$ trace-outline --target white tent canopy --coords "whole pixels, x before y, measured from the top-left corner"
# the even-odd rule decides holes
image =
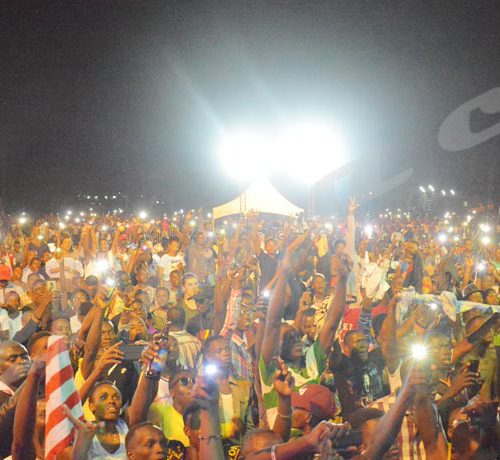
[[[289,201],[279,192],[274,187],[268,180],[260,180],[249,185],[246,190],[242,192],[240,196],[228,202],[217,207],[213,208],[213,218],[217,219],[250,211],[288,216],[302,213],[304,210],[296,206]]]

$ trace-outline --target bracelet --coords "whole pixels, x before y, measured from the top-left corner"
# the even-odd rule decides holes
[[[277,460],[276,454],[276,450],[277,446],[275,445],[273,445],[271,449],[271,460]]]
[[[208,440],[209,444],[212,439],[217,440],[221,440],[222,438],[221,434],[217,434],[219,435],[213,435],[205,436],[199,435],[198,438],[200,440]]]
[[[277,414],[280,418],[287,419],[291,419],[292,416],[290,415],[283,415],[278,412]]]

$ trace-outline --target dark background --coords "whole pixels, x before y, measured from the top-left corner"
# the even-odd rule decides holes
[[[376,1],[117,1],[87,1],[75,2],[0,2],[0,160],[1,194],[3,209],[40,211],[78,204],[77,195],[127,194],[127,206],[137,206],[143,194],[147,204],[157,199],[175,207],[213,206],[233,197],[242,186],[225,177],[214,157],[214,148],[222,130],[244,124],[270,125],[312,113],[342,123],[354,157],[361,159],[343,190],[362,195],[371,185],[406,168],[413,168],[414,175],[404,187],[382,199],[404,205],[420,183],[458,190],[458,199],[497,200],[499,195],[498,166],[500,136],[470,150],[455,153],[442,150],[436,138],[442,120],[459,105],[500,84],[500,10],[498,1]],[[273,179],[278,188],[300,205],[306,204],[304,187],[279,177]],[[335,188],[331,181],[319,187],[318,206],[325,211],[336,211]]]

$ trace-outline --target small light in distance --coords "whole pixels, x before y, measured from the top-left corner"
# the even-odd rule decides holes
[[[460,237],[457,235],[455,235],[454,238],[453,238],[455,242],[459,242],[460,241]]]
[[[491,242],[491,240],[489,236],[483,236],[481,239],[482,244],[486,246],[490,244]]]
[[[208,212],[210,213],[207,213],[207,218],[212,218],[212,213]]]
[[[434,192],[435,190],[436,189],[432,186],[434,185],[429,184],[428,187],[431,192]]]
[[[19,224],[23,225],[27,222],[27,218],[23,216],[24,217],[20,217],[19,220]]]
[[[195,227],[196,223],[195,220],[191,220],[190,223],[189,223],[191,227]]]
[[[450,194],[454,196],[455,195],[455,191],[452,189],[450,189]]]
[[[59,224],[58,224],[60,229],[64,229],[66,226],[64,222],[59,222]]]
[[[210,231],[209,230],[208,235],[209,238],[213,238],[214,236],[214,232]]]
[[[426,188],[425,190],[424,186],[420,186],[419,188],[422,193],[426,193]]]
[[[329,222],[325,223],[325,229],[329,231],[332,231],[333,229],[333,224]]]
[[[438,309],[438,305],[434,302],[432,302],[429,304],[429,308],[432,310],[436,310]]]
[[[70,216],[71,214],[72,216],[72,210],[69,210],[65,213]]]
[[[446,196],[446,191],[445,190],[441,190],[441,194],[444,196]]]
[[[146,219],[147,215],[147,212],[145,211],[140,211],[138,215],[140,219]]]
[[[438,235],[438,240],[440,243],[444,243],[446,242],[448,238],[446,234],[444,234],[442,233]]]
[[[238,227],[237,223],[232,222],[234,223],[232,223],[232,228],[235,229]]]
[[[367,237],[370,239],[372,238],[374,229],[373,230],[373,226],[371,224],[367,224],[364,229],[364,231]]]
[[[106,232],[108,229],[107,225],[103,225],[101,228],[101,231]]]

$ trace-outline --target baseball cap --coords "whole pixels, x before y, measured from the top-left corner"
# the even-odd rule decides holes
[[[323,420],[323,419],[327,420],[331,418],[335,412],[335,405],[333,393],[322,385],[316,384],[309,384],[302,387],[296,392],[292,393],[291,403],[293,408],[300,408],[308,411],[317,418]]]
[[[11,276],[11,270],[9,266],[5,265],[0,265],[0,281],[6,281],[10,280]]]
[[[476,292],[481,292],[479,288],[474,284],[472,283],[470,283],[464,287],[462,294],[463,298],[466,299],[472,294]]]

